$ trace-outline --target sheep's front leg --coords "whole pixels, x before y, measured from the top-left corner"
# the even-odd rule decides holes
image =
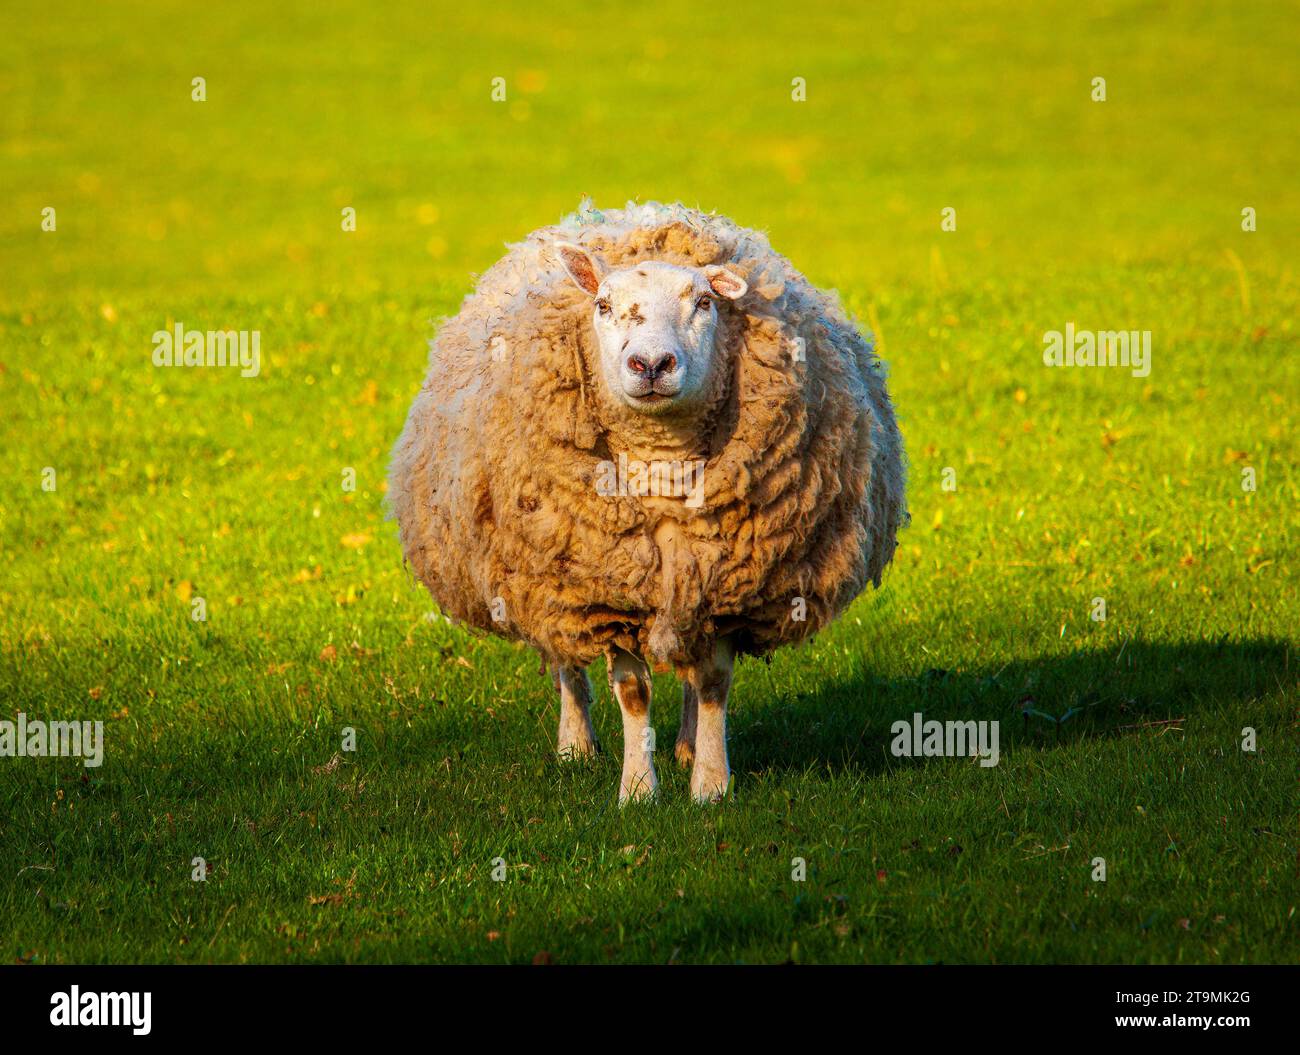
[[[556,671],[555,679],[560,695],[560,710],[557,740],[557,752],[560,758],[568,760],[591,756],[601,750],[590,719],[590,708],[592,701],[592,688],[585,670],[577,667],[565,666]]]
[[[681,718],[674,751],[676,760],[681,767],[686,768],[692,763],[695,757],[695,746],[698,706],[697,696],[689,680],[684,680],[682,684],[683,700]]]
[[[690,783],[691,792],[697,803],[719,802],[726,792],[730,777],[726,741],[726,710],[734,660],[734,650],[729,641],[722,640],[716,643],[712,661],[693,666],[687,672],[687,679],[697,699],[696,725],[694,743],[694,763]]]
[[[654,797],[658,784],[653,765],[654,731],[650,723],[651,683],[648,669],[642,661],[626,652],[616,652],[610,663],[609,674],[612,693],[617,699],[622,713],[624,740],[624,760],[619,792],[620,805],[635,799]]]

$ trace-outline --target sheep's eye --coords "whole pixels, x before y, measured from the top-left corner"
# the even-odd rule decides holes
[[[602,316],[609,315],[611,311],[611,306],[609,301],[603,298],[596,300],[596,306],[599,312]]]
[[[712,297],[708,295],[703,295],[696,301],[696,308],[699,310],[708,310],[713,301]]]

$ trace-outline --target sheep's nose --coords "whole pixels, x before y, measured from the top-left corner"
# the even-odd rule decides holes
[[[677,364],[676,357],[671,353],[665,353],[657,356],[652,354],[648,355],[639,352],[631,355],[627,361],[627,366],[632,373],[645,376],[649,380],[653,380],[662,374],[669,373],[674,370]]]

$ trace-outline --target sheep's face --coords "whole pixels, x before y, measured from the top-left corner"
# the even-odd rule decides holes
[[[693,268],[648,261],[603,275],[591,257],[577,246],[561,244],[556,247],[572,280],[593,298],[593,325],[598,341],[601,376],[608,393],[637,412],[660,416],[688,416],[702,406],[712,385],[719,358],[715,345],[719,301],[739,299],[748,289],[743,279],[723,266]]]

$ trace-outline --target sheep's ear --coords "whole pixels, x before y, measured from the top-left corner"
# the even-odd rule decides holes
[[[744,279],[726,267],[718,265],[710,265],[703,269],[711,287],[716,294],[730,300],[737,300],[747,292],[748,286]]]
[[[577,286],[594,297],[600,285],[600,272],[593,258],[584,249],[569,243],[557,242],[555,248],[568,274]]]

